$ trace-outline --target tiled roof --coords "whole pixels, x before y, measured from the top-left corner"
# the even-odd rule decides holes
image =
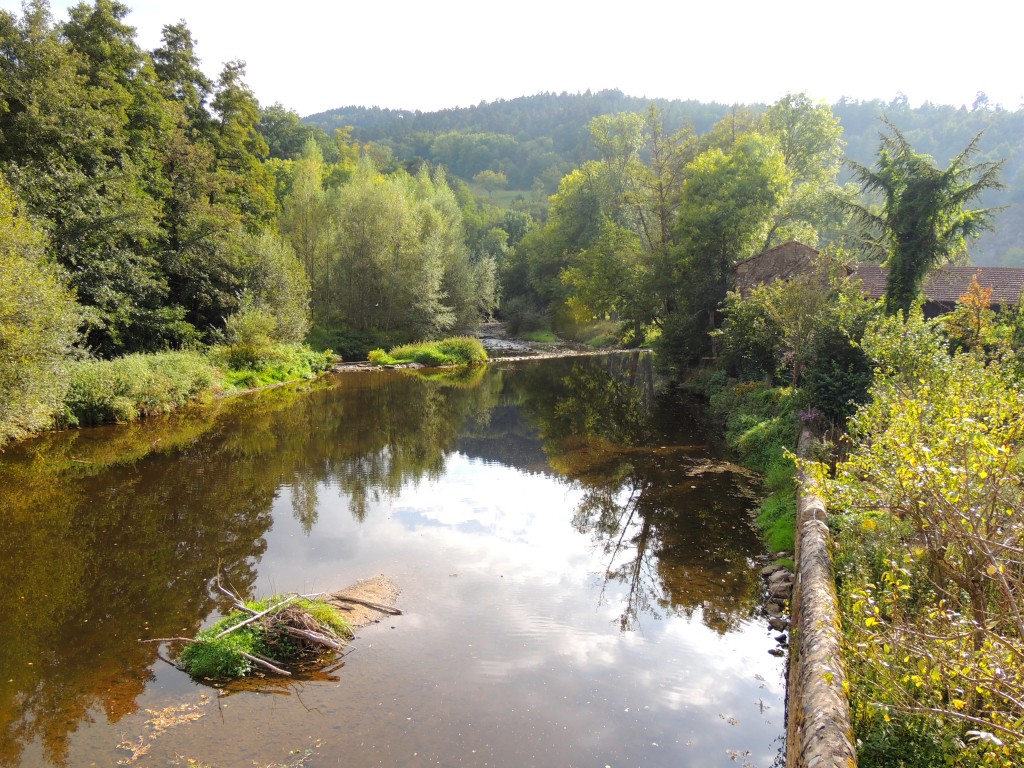
[[[976,276],[981,287],[985,289],[992,288],[991,304],[1010,307],[1018,302],[1024,289],[1024,269],[1007,267],[943,266],[931,271],[926,278],[922,289],[926,300],[930,302],[953,305],[967,292],[972,277]],[[853,275],[861,280],[865,293],[874,298],[879,298],[884,295],[888,273],[888,268],[875,264],[859,264],[854,267]]]

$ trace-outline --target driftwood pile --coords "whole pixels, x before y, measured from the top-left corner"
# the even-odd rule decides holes
[[[307,664],[337,657],[348,644],[354,628],[376,620],[381,615],[401,615],[401,610],[357,595],[360,585],[368,586],[370,597],[381,593],[392,600],[397,593],[389,581],[379,578],[358,584],[344,591],[329,593],[279,595],[261,603],[247,602],[217,581],[215,588],[232,599],[232,612],[209,629],[200,632],[194,637],[159,638],[148,642],[170,643],[179,649],[173,664],[198,679],[229,679],[243,677],[255,671],[289,678],[293,673],[285,665]]]

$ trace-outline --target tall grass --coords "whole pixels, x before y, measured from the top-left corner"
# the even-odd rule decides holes
[[[466,365],[485,362],[489,360],[486,351],[480,341],[476,337],[462,336],[398,346],[391,349],[387,352],[381,349],[372,350],[368,357],[370,362],[382,365],[390,365],[416,362],[428,366]]]
[[[70,386],[65,402],[65,423],[69,426],[86,426],[110,422],[127,422],[146,416],[165,413],[189,403],[210,399],[219,388],[217,371],[206,356],[198,352],[165,352],[152,354],[134,354],[112,360],[92,360],[73,363],[70,368]]]
[[[189,404],[207,402],[219,393],[252,389],[272,384],[312,377],[330,367],[334,359],[332,352],[315,352],[302,344],[276,344],[263,350],[258,360],[245,367],[239,367],[239,357],[231,347],[215,347],[208,352],[184,351],[129,355],[112,360],[91,360],[72,363],[70,367],[70,382],[60,426],[86,426],[116,422],[128,422],[149,416],[164,414]]]

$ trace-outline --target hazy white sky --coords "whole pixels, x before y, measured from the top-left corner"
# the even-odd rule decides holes
[[[970,106],[979,90],[1011,110],[1024,103],[1019,46],[1020,24],[1008,0],[959,1],[863,0],[859,2],[722,0],[525,0],[502,2],[451,0],[294,0],[285,3],[266,0],[126,0],[141,45],[149,49],[159,44],[161,26],[184,18],[193,32],[205,70],[214,77],[225,61],[237,58],[248,62],[248,81],[262,105],[280,102],[304,115],[350,104],[431,110],[538,93],[617,88],[630,95],[734,103],[771,102],[788,93],[802,91],[818,100],[892,98],[902,91],[914,106],[924,101]],[[73,2],[50,0],[55,18],[62,21]],[[0,0],[0,7],[18,11],[19,0]]]

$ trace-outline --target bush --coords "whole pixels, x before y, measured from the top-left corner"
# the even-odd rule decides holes
[[[169,412],[174,409],[199,400],[207,399],[217,390],[217,374],[209,360],[199,352],[165,352],[153,354],[134,354],[108,361],[82,361],[71,364],[69,389],[65,402],[65,423],[71,426],[86,426],[104,423],[132,421],[141,417]]]
[[[277,322],[273,315],[248,301],[238,312],[227,318],[225,329],[225,335],[227,343],[227,362],[230,368],[237,370],[258,368],[273,354],[275,345],[274,340]]]
[[[507,332],[514,336],[517,336],[527,332],[538,331],[548,328],[549,320],[546,312],[535,303],[526,297],[516,296],[502,302],[500,315],[505,323]]]
[[[467,336],[445,338],[437,343],[437,348],[445,355],[451,359],[465,364],[486,362],[488,358],[486,351],[478,338]]]

